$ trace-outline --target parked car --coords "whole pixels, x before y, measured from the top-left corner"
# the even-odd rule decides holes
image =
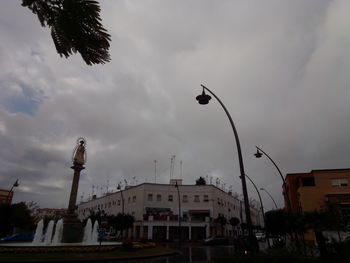
[[[17,233],[10,236],[4,237],[0,239],[0,242],[32,242],[34,237],[34,234],[30,232],[31,233]]]
[[[264,241],[266,238],[266,234],[263,232],[259,232],[255,233],[255,235],[258,241]]]
[[[228,239],[226,237],[222,236],[212,236],[206,239],[204,239],[204,245],[224,245],[228,244]]]

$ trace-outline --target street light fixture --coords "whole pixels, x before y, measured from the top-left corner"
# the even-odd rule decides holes
[[[264,228],[266,228],[266,224],[265,215],[262,199],[259,191],[253,180],[247,175],[246,174],[247,179],[251,182],[255,189],[258,195],[261,207],[261,211],[263,216]],[[268,246],[270,249],[270,244],[268,236],[267,235],[267,240]]]
[[[179,235],[179,247],[181,244],[181,201],[180,197],[179,186],[176,180],[175,183],[175,188],[177,189],[178,197],[178,225],[179,233],[178,231]]]
[[[264,188],[260,188],[260,190],[265,191],[269,196],[273,202],[276,208],[277,210],[278,208],[278,207],[274,199],[270,193]]]
[[[120,182],[117,187],[117,190],[120,190],[122,202],[122,222],[123,224],[124,216],[124,201],[123,192]],[[121,231],[121,238],[123,241],[123,228]]]
[[[10,203],[9,200],[11,193],[13,193],[13,190],[14,188],[19,186],[19,184],[18,179],[17,179],[12,186],[9,192],[8,193],[7,197],[6,198],[7,202]]]
[[[292,208],[291,203],[288,192],[287,193],[287,188],[285,179],[280,169],[270,156],[260,148],[257,146],[255,146],[257,150],[258,151],[254,154],[256,158],[261,158],[263,155],[264,154],[273,164],[277,170],[283,182],[283,193],[285,196],[287,203],[287,211],[292,212]]]
[[[283,182],[283,194],[285,197],[286,202],[287,200],[287,212],[293,213],[291,202],[288,191],[287,190],[287,186],[286,181],[281,171],[277,165],[273,160],[267,153],[257,146],[255,146],[257,150],[258,151],[254,154],[256,158],[261,158],[263,154],[271,161],[277,170]],[[297,231],[293,226],[292,231],[293,232],[294,232],[296,244],[298,249],[299,249],[299,239]],[[291,237],[293,238],[293,236],[291,233]]]
[[[252,224],[250,210],[249,200],[247,190],[245,177],[246,177],[244,169],[243,159],[241,149],[241,147],[237,131],[235,127],[231,116],[225,106],[222,102],[213,92],[203,85],[201,85],[203,89],[202,94],[197,96],[196,99],[197,100],[199,104],[204,105],[208,104],[211,99],[211,96],[206,94],[205,90],[215,97],[220,104],[224,110],[230,122],[234,135],[237,147],[239,162],[240,172],[240,176],[242,183],[242,187],[244,200],[246,219],[246,221],[248,228],[249,237],[252,239],[253,237]]]

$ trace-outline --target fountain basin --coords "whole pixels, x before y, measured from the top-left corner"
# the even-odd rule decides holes
[[[102,251],[112,251],[117,249],[122,246],[122,242],[110,242],[106,243],[102,242],[101,245],[97,244],[93,244],[89,245],[80,243],[62,243],[55,245],[46,246],[42,244],[22,243],[8,243],[0,244],[0,254],[3,253],[39,253],[62,252],[75,252],[82,253]]]

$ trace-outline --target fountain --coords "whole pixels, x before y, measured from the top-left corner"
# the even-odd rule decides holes
[[[93,227],[91,239],[91,242],[94,242],[96,244],[98,241],[99,232],[98,234],[99,225],[97,220],[96,220]]]
[[[35,233],[34,238],[32,243],[35,245],[37,245],[41,243],[43,239],[43,228],[44,222],[43,224],[43,219],[41,219],[37,225],[37,227]]]
[[[52,240],[52,236],[54,225],[54,220],[50,220],[46,230],[44,241],[44,244],[49,245],[50,245]]]
[[[57,221],[54,234],[51,244],[52,245],[58,245],[60,244],[62,239],[63,223],[63,219],[61,219]]]
[[[90,217],[87,221],[86,225],[84,229],[83,243],[85,244],[89,244],[91,242],[92,234],[92,225]]]

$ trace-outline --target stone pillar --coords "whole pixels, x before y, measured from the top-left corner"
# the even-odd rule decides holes
[[[74,171],[74,174],[72,184],[70,196],[68,209],[67,213],[64,217],[62,240],[63,243],[77,243],[82,241],[83,235],[83,227],[81,222],[78,218],[77,214],[75,213],[78,188],[79,183],[80,173],[84,169],[83,165],[75,164],[71,167]]]
[[[86,168],[81,165],[75,165],[71,167],[74,171],[74,173],[71,190],[69,202],[68,211],[69,214],[75,214],[77,196],[79,183],[80,176],[80,172],[84,169]]]

